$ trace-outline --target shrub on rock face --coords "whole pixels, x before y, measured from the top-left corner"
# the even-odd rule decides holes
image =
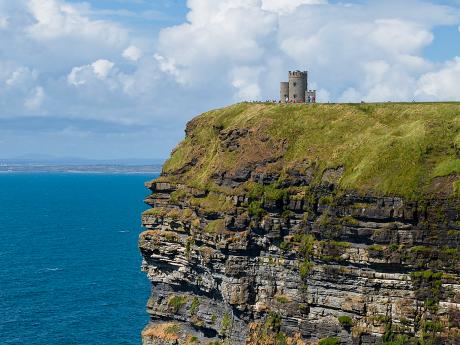
[[[348,316],[343,315],[345,316],[339,316],[338,320],[343,327],[351,327],[353,323],[352,319]]]
[[[412,344],[412,343],[406,335],[399,335],[394,337],[392,338],[394,339],[382,342],[382,345],[408,345]],[[425,343],[425,342],[422,344],[432,344],[430,343]],[[418,342],[417,343],[418,345]]]
[[[320,340],[318,344],[319,345],[340,345],[340,341],[339,338],[334,338],[328,337],[330,338],[325,338]]]
[[[332,196],[328,195],[329,196],[322,196],[319,200],[319,205],[324,206],[329,206],[333,204],[334,200]]]
[[[231,328],[232,320],[232,319],[230,315],[231,314],[225,313],[222,320],[222,332],[224,333]]]
[[[300,264],[299,271],[300,275],[302,279],[306,279],[308,276],[314,264],[307,260],[305,260]]]
[[[289,297],[288,297],[284,295],[279,295],[275,296],[276,301],[281,304],[286,304],[290,302],[290,301]]]
[[[224,232],[225,230],[225,220],[223,219],[218,219],[216,220],[210,221],[205,227],[204,231],[207,233],[212,234],[219,234]]]
[[[181,309],[183,305],[185,305],[187,301],[187,297],[183,296],[173,296],[169,298],[168,303],[168,309],[174,313],[176,313]]]
[[[278,189],[276,185],[269,185],[264,188],[264,193],[263,198],[264,202],[269,203],[278,203],[280,202],[287,197],[288,193],[285,189]]]
[[[286,335],[282,332],[278,332],[275,337],[275,344],[278,345],[286,345],[287,343],[287,339]]]
[[[282,320],[280,316],[276,313],[272,312],[270,312],[265,322],[265,330],[267,331],[269,330],[275,332],[279,332],[281,325]]]
[[[248,212],[250,216],[261,219],[260,218],[266,213],[265,211],[262,207],[262,203],[257,201],[252,201],[248,208]]]
[[[199,308],[200,304],[200,300],[195,296],[192,301],[190,309],[190,314],[195,316]]]
[[[165,329],[165,333],[168,334],[172,334],[177,335],[181,330],[180,326],[177,324],[172,324]]]

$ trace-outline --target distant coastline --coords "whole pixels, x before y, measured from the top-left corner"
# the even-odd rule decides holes
[[[89,173],[112,174],[132,174],[155,173],[161,173],[161,165],[142,165],[138,166],[132,165],[50,165],[42,164],[38,165],[32,164],[31,165],[25,164],[0,164],[0,173]]]
[[[31,155],[22,157],[5,159],[0,159],[0,173],[84,173],[117,174],[132,174],[155,173],[160,173],[163,165],[164,159],[157,158],[151,159],[108,159],[102,160],[73,157],[60,157],[46,156]]]

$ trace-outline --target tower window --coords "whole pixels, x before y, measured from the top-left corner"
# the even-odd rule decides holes
[[[295,82],[294,81],[293,86],[296,87],[297,83]]]

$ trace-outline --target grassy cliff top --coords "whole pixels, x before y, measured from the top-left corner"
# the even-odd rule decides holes
[[[327,169],[344,167],[338,184],[341,189],[384,195],[398,195],[416,199],[423,195],[456,195],[460,182],[460,103],[396,103],[374,104],[255,104],[241,103],[225,108],[211,111],[197,117],[188,124],[186,138],[173,152],[171,157],[165,164],[162,178],[202,188],[218,188],[213,181],[216,174],[232,175],[245,168],[262,172],[279,171],[283,174],[292,169],[299,171],[313,171],[314,181],[319,182]]]

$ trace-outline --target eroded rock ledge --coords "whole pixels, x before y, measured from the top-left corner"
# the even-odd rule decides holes
[[[190,175],[203,173],[205,156],[201,150],[207,143],[194,143],[188,151],[188,157],[172,168],[167,168],[159,179],[146,185],[153,192],[145,201],[153,207],[141,216],[146,230],[140,235],[139,246],[144,259],[142,266],[152,284],[152,294],[146,307],[151,319],[143,332],[143,345],[184,344],[343,344],[460,344],[460,201],[455,197],[441,196],[442,182],[432,197],[412,198],[398,197],[341,188],[340,181],[347,167],[322,168],[320,163],[303,160],[282,170],[265,168],[283,163],[283,157],[292,144],[287,139],[274,142],[251,129],[233,129],[215,125],[212,130],[216,133],[218,148],[208,148],[217,152],[241,156],[234,162],[239,168],[232,171],[224,170],[218,161],[206,172],[210,183],[205,187],[190,182]],[[251,138],[257,138],[258,148],[266,153],[247,158],[252,151],[246,147]],[[194,121],[187,128],[187,140],[193,141],[196,125]],[[275,148],[269,154],[260,148],[267,143]]]

